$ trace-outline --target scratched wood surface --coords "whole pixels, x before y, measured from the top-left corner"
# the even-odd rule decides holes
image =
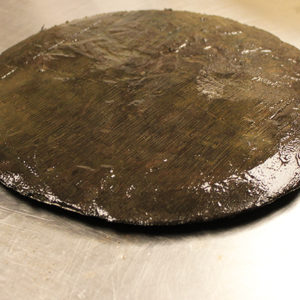
[[[0,182],[26,196],[86,215],[103,218],[109,221],[145,225],[166,225],[216,219],[267,204],[300,185],[300,50],[281,41],[270,33],[223,18],[196,13],[168,10],[148,10],[104,14],[69,22],[41,32],[3,52],[0,59]]]
[[[263,211],[264,217],[255,219],[251,217],[238,226],[228,227],[209,226],[204,228],[188,228],[177,231],[171,230],[162,234],[136,232],[129,228],[112,227],[79,218],[26,201],[1,189],[0,198],[0,299],[182,299],[265,299],[300,298],[296,271],[300,268],[298,257],[300,246],[297,240],[297,231],[300,211],[299,198],[296,194]],[[226,16],[270,31],[286,41],[300,48],[300,41],[298,36],[299,20],[299,5],[297,1],[286,1],[283,7],[278,0],[267,3],[244,1],[171,1],[129,1],[125,3],[115,1],[105,4],[95,1],[25,1],[21,3],[13,0],[0,4],[0,25],[0,52],[27,36],[36,32],[45,24],[46,27],[79,17],[112,10],[172,7],[174,9],[184,9]],[[278,274],[285,274],[284,278]]]

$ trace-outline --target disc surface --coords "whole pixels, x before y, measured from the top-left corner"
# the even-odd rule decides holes
[[[100,15],[64,24],[39,33],[9,49],[0,55],[0,179],[3,184],[29,197],[87,215],[96,216],[112,221],[146,225],[157,224],[173,224],[212,219],[234,214],[269,202],[300,186],[300,117],[300,51],[266,32],[225,18],[186,12],[162,11],[136,11]]]

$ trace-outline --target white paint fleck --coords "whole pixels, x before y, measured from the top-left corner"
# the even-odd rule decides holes
[[[104,209],[97,206],[96,209],[97,213],[99,217],[104,217],[107,221],[111,222],[116,220],[115,218],[111,217],[109,213]]]
[[[298,183],[300,179],[300,168],[297,161],[297,153],[300,151],[297,148],[297,143],[299,146],[299,139],[290,144],[284,146],[284,149],[288,149],[289,158],[284,164],[281,158],[280,153],[277,153],[258,166],[248,171],[245,175],[246,179],[256,185],[263,188],[265,193],[262,197],[272,197],[283,192],[286,188],[290,188],[294,185]]]
[[[234,31],[230,32],[224,32],[224,35],[237,35],[242,34],[242,31]]]
[[[298,62],[294,59],[290,58],[288,58],[288,62],[289,61],[295,64]]]
[[[48,48],[48,50],[51,50],[58,47],[60,45],[66,41],[64,40],[61,41],[55,44]]]
[[[244,55],[245,54],[249,54],[254,53],[260,50],[261,48],[260,46],[259,48],[251,49],[245,49],[240,53]]]
[[[184,43],[179,46],[175,52],[177,53],[182,49],[186,47],[187,45],[188,40],[187,39]]]
[[[22,181],[22,177],[18,174],[16,174],[12,172],[8,173],[2,174],[0,174],[0,180],[5,183],[8,187],[11,187],[18,183]]]
[[[14,73],[16,70],[17,69],[14,69],[10,71],[1,77],[2,81],[3,80]]]
[[[36,54],[38,55],[33,56],[33,60],[37,60],[36,59],[41,56],[41,53]]]
[[[219,80],[217,80],[214,78],[209,76],[205,73],[201,72],[199,76],[197,76],[197,88],[198,92],[208,97],[209,99],[213,100],[221,98],[224,93],[224,89],[225,85],[223,81]]]
[[[132,191],[135,190],[135,186],[133,185],[131,185],[128,189],[127,187],[126,193],[125,193],[127,198],[131,198],[132,196]]]
[[[201,188],[206,192],[210,193],[212,188],[210,184],[208,183],[210,182],[205,182],[205,183],[201,185]]]
[[[84,170],[92,171],[96,171],[96,169],[90,167],[85,165],[76,165],[77,168],[86,169]]]
[[[282,86],[282,82],[278,81],[272,81],[268,79],[264,78],[260,76],[256,76],[251,79],[253,81],[260,82],[270,86],[278,87]]]

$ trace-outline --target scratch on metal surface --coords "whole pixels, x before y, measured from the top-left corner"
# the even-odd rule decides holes
[[[22,268],[24,271],[24,273],[28,272],[29,274],[27,267],[28,269],[28,264],[24,263],[20,263],[15,261],[16,260],[11,259],[10,258],[9,263],[15,265],[22,267]],[[1,291],[2,293],[2,290]]]
[[[7,254],[9,255],[9,254],[13,253],[13,252],[15,248],[15,246],[17,243],[19,235],[18,234],[21,230],[22,226],[23,228],[24,220],[21,220],[20,225],[20,226],[14,228],[13,234],[12,235],[10,239],[11,243],[7,250]]]
[[[119,284],[121,288],[123,284],[125,279],[126,279],[127,274],[129,273],[131,268],[134,263],[136,263],[136,259],[140,254],[140,253],[144,251],[144,248],[142,247],[140,247],[134,254],[129,263],[125,272],[124,272]]]
[[[70,300],[75,298],[71,295],[73,295],[75,287],[79,286],[78,285],[78,282],[82,273],[83,266],[84,266],[87,255],[85,254],[83,259],[77,268],[76,272],[77,274],[70,289],[70,293],[69,291],[66,299]],[[85,242],[87,243],[81,243],[84,241],[80,240],[79,240],[76,245],[75,251],[69,264],[70,267],[72,267],[79,251],[80,251],[84,253],[88,252],[86,251],[89,247],[90,243],[90,241]],[[68,268],[68,264],[67,267],[61,273],[62,276]],[[84,245],[82,248],[82,244]]]
[[[18,211],[12,209],[8,209],[10,208],[0,206],[0,210],[8,212],[11,212],[15,214],[18,214],[33,218],[45,221],[52,221],[49,219],[45,218],[34,215],[33,215],[29,213]]]
[[[115,282],[113,274],[112,274],[111,278],[112,292],[112,300],[117,300],[116,295],[116,289]]]
[[[74,252],[71,259],[67,261],[64,267],[57,276],[57,279],[61,278],[65,273],[67,273],[68,268],[71,268],[74,260],[79,250],[79,247],[81,240],[78,240],[74,248],[75,248]]]

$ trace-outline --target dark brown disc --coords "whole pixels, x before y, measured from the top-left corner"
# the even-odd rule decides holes
[[[166,11],[139,11],[98,15],[64,24],[39,33],[9,49],[0,56],[0,179],[3,184],[29,197],[86,215],[96,216],[112,221],[145,225],[172,224],[208,220],[230,215],[271,202],[280,196],[299,187],[300,177],[300,51],[266,32],[225,18],[186,12]]]

